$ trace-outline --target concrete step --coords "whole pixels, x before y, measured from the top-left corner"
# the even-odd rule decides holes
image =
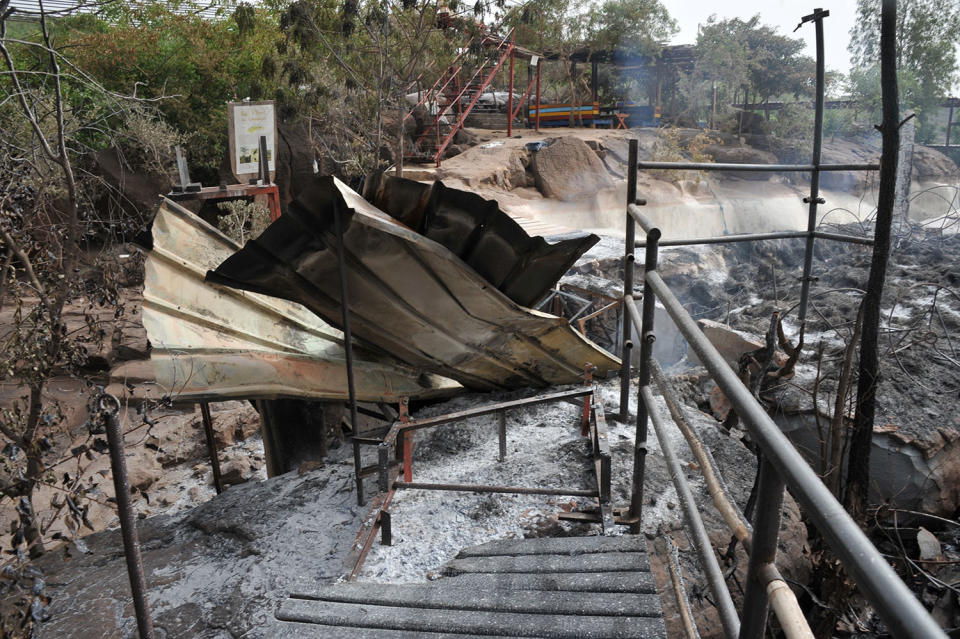
[[[573,555],[542,555],[469,557],[448,562],[444,568],[444,575],[454,575],[468,573],[527,573],[532,574],[559,573],[649,571],[650,567],[647,555],[639,553],[602,552]]]
[[[355,583],[320,586],[304,591],[291,592],[290,597],[330,602],[365,604],[384,606],[451,610],[486,611],[539,614],[655,617],[661,616],[659,597],[654,594],[622,593],[597,593],[523,590],[519,591],[481,590],[464,586],[457,586],[444,579],[430,584],[383,584]]]
[[[332,626],[422,632],[441,632],[498,636],[539,637],[546,639],[586,639],[597,638],[616,639],[665,637],[662,619],[647,617],[625,617],[582,616],[410,608],[339,603],[298,599],[287,599],[281,603],[277,618],[286,621],[295,621]]]
[[[456,557],[460,558],[492,556],[511,556],[552,554],[557,555],[575,555],[603,553],[637,553],[645,555],[647,550],[645,539],[641,536],[626,535],[619,537],[611,537],[605,536],[511,539],[497,540],[463,549]]]
[[[476,590],[530,590],[611,593],[639,593],[656,594],[656,584],[652,573],[648,571],[638,572],[525,574],[511,573],[471,573],[445,577],[442,581],[456,587],[472,588]]]
[[[389,629],[330,626],[307,622],[283,621],[282,639],[490,639],[490,635],[480,635],[443,632],[439,633],[416,631],[400,631]],[[506,639],[521,639],[516,636]]]

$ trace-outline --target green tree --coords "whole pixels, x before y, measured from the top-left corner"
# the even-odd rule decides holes
[[[274,15],[267,9],[254,10],[241,3],[237,12],[240,22],[225,12],[210,18],[199,12],[200,4],[185,2],[108,3],[106,12],[98,16],[81,14],[61,20],[57,26],[59,44],[70,51],[75,65],[98,80],[109,91],[157,100],[165,120],[185,136],[192,171],[203,181],[216,184],[218,170],[225,155],[227,126],[225,102],[242,98],[261,99],[273,97],[270,84],[263,77],[261,66],[264,55],[274,47],[280,36]]]
[[[960,0],[912,0],[901,4],[898,10],[896,30],[897,63],[901,109],[916,111],[919,121],[918,139],[929,142],[937,136],[934,124],[936,110],[941,99],[948,95],[960,77],[956,46],[960,29]],[[849,51],[855,68],[851,75],[851,90],[875,120],[879,117],[880,90],[879,79],[880,0],[858,0],[858,18],[850,33]]]
[[[696,45],[696,61],[694,69],[685,79],[681,88],[686,96],[687,108],[702,118],[704,108],[710,108],[713,83],[717,86],[717,104],[721,116],[732,102],[761,102],[780,97],[796,98],[813,95],[815,71],[814,60],[802,54],[803,40],[779,34],[776,28],[761,24],[759,14],[745,21],[739,18],[720,20],[713,16],[700,28]]]
[[[625,53],[652,56],[658,56],[663,46],[678,30],[677,23],[659,0],[606,0],[602,3],[591,7],[587,15],[584,35],[587,45],[596,50],[606,50],[619,49]]]

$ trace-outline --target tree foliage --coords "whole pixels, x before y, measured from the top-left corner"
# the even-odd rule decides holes
[[[960,77],[957,53],[957,43],[960,36],[960,0],[913,0],[899,4],[896,28],[896,58],[901,108],[916,111],[920,122],[918,137],[923,141],[931,141],[939,132],[934,130],[934,114],[940,99],[947,96]],[[856,23],[851,31],[849,48],[854,66],[851,76],[851,90],[862,106],[876,120],[879,116],[880,95],[879,68],[880,0],[858,0]]]
[[[186,136],[191,167],[198,176],[208,182],[216,182],[218,169],[225,154],[227,122],[224,103],[231,100],[273,97],[261,73],[261,64],[265,53],[275,46],[279,35],[269,13],[242,4],[237,10],[238,21],[227,16],[211,20],[196,12],[178,10],[185,4],[150,3],[110,3],[111,11],[97,17],[81,14],[61,20],[58,26],[60,44],[70,52],[74,64],[102,82],[105,88],[113,92],[159,100],[159,108],[166,121]]]
[[[782,97],[797,98],[814,95],[815,61],[801,53],[803,46],[803,40],[782,35],[773,27],[761,24],[759,14],[747,20],[736,18],[721,20],[712,15],[700,29],[696,45],[696,61],[694,70],[683,79],[681,88],[686,97],[688,109],[696,113],[702,120],[704,108],[710,108],[712,87],[716,81],[719,106],[747,100],[756,103]],[[721,116],[726,107],[720,106]]]

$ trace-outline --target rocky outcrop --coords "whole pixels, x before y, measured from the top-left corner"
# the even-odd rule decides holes
[[[613,187],[613,182],[596,153],[582,140],[570,137],[554,139],[548,146],[533,153],[532,166],[536,186],[544,196],[564,201],[573,201],[592,198],[600,191]]]
[[[511,190],[535,185],[533,177],[527,172],[527,168],[531,161],[528,153],[524,150],[516,149],[509,156],[505,166],[497,169],[486,181],[506,190]]]
[[[716,163],[761,164],[777,164],[777,157],[773,153],[748,146],[738,145],[713,144],[704,148],[704,152],[710,155]],[[763,181],[769,180],[771,173],[761,172],[737,171],[739,172],[720,172],[724,178],[737,178],[750,180]]]
[[[914,147],[913,160],[913,168],[912,179],[922,182],[933,181],[935,182],[952,181],[960,179],[960,170],[951,158],[936,149],[919,145]]]

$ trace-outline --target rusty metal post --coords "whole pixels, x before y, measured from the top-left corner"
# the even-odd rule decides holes
[[[130,489],[123,448],[123,434],[118,418],[120,403],[113,395],[103,394],[98,399],[99,407],[105,414],[112,473],[125,556],[139,634],[141,639],[153,639],[154,633],[146,596],[146,584],[135,521],[135,517],[130,498]]]
[[[655,340],[654,323],[656,298],[652,288],[645,278],[642,304],[638,402],[634,454],[633,484],[630,511],[630,531],[635,534],[641,532],[645,462],[647,451],[647,435],[650,409],[644,397],[643,389],[649,386],[651,381],[651,362],[653,346]],[[652,228],[647,234],[647,241],[644,268],[646,274],[657,270],[659,241],[661,233],[659,228]]]
[[[201,413],[206,439],[208,454],[210,458],[215,488],[218,495],[223,492],[223,487],[217,449],[214,434],[211,414],[208,402],[200,402]]]
[[[412,481],[412,460],[413,438],[413,433],[408,431],[403,433],[402,437],[403,443],[403,469],[404,479],[407,483]]]
[[[505,410],[498,411],[498,425],[499,447],[499,461],[502,462],[505,460],[507,451],[506,430],[506,414]]]
[[[634,286],[635,238],[635,221],[627,209],[636,201],[638,149],[638,143],[637,139],[630,139],[629,144],[627,178],[627,192],[625,210],[626,224],[623,268],[624,272],[624,285],[623,294],[625,298],[632,295]],[[621,303],[622,336],[621,343],[621,386],[619,412],[619,420],[625,424],[629,416],[629,407],[632,340],[632,325],[625,305],[627,300],[623,299]]]
[[[508,104],[507,113],[507,133],[508,137],[512,137],[512,122],[514,86],[515,31],[512,32],[510,49],[509,82]]]
[[[404,476],[404,480],[408,482],[412,481],[412,459],[413,437],[412,432],[404,431],[398,439],[398,444],[402,450],[402,467]],[[409,423],[409,398],[401,398],[399,405],[399,421],[403,424]]]
[[[809,204],[807,233],[798,318],[799,323],[802,331],[806,318],[810,287],[812,280],[812,264],[814,253],[815,232],[817,225],[818,204],[824,203],[819,194],[820,169],[822,150],[825,88],[825,75],[823,18],[828,17],[830,12],[815,8],[814,13],[802,18],[801,24],[811,21],[815,22],[816,36],[816,92],[814,132],[810,194],[804,201]]]
[[[381,545],[392,546],[392,517],[390,511],[385,509],[382,509],[379,514],[379,518],[381,531]]]
[[[542,59],[538,57],[536,72],[536,108],[535,131],[539,132],[540,130],[541,94],[540,87]]]
[[[754,529],[749,559],[746,589],[741,617],[740,639],[762,639],[765,631],[769,606],[766,584],[761,575],[762,567],[775,563],[785,486],[772,464],[762,456],[759,460],[760,468]]]
[[[352,338],[350,322],[349,297],[346,273],[346,263],[343,236],[343,225],[341,205],[337,202],[334,206],[334,222],[337,241],[338,265],[340,284],[343,329],[350,416],[352,436],[357,436],[358,421],[353,366]],[[356,479],[358,505],[364,505],[363,481],[361,476],[362,464],[359,446],[354,442],[353,451]]]

